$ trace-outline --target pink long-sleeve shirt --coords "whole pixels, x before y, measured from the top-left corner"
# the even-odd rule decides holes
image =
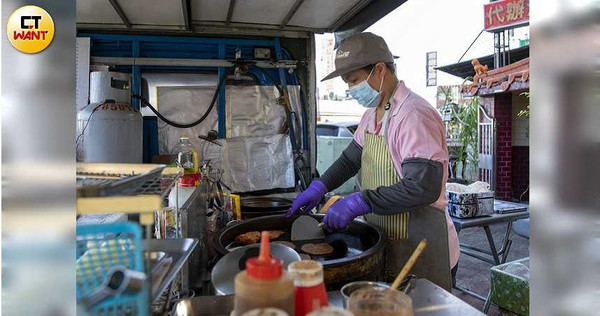
[[[403,160],[409,158],[421,158],[441,162],[444,171],[441,191],[438,200],[430,205],[441,210],[446,210],[448,203],[445,192],[445,188],[448,177],[448,168],[449,158],[446,141],[444,124],[439,113],[424,99],[407,88],[404,82],[400,81],[390,101],[391,105],[387,130],[387,142],[397,174],[401,177]],[[380,133],[380,127],[376,121],[376,109],[374,108],[366,111],[362,118],[354,135],[354,139],[360,146],[364,146],[364,131],[375,134]],[[450,259],[450,266],[454,267],[458,261],[460,252],[457,233],[452,221],[446,211]]]

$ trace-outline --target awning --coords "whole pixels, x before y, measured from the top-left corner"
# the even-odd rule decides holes
[[[234,0],[76,0],[77,18],[77,26],[80,31],[112,30],[116,32],[139,33],[200,33],[275,36],[285,34],[289,36],[305,36],[309,33],[336,32],[345,35],[357,32],[361,32],[406,1],[406,0],[257,0],[250,1]]]
[[[473,67],[471,63],[472,59],[470,59],[465,61],[458,63],[437,67],[436,69],[461,78],[465,79],[474,75],[474,71]],[[525,46],[508,51],[508,65],[522,60],[529,57],[529,46]],[[494,70],[494,54],[477,58],[482,65],[487,65],[489,70]]]
[[[503,67],[489,71],[477,80],[480,82],[475,82],[465,87],[464,90],[469,95],[488,95],[498,93],[502,93],[510,91],[516,91],[529,89],[529,84],[530,72],[529,74],[530,58],[526,58],[519,61]]]

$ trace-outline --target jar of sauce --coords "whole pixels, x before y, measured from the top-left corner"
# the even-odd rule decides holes
[[[295,305],[295,316],[304,316],[324,306],[328,305],[326,289],[324,282],[323,267],[320,262],[312,260],[304,260],[290,263],[287,270],[294,279]]]

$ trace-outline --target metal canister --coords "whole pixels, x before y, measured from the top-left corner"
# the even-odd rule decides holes
[[[361,289],[368,288],[381,288],[388,289],[391,287],[384,283],[368,281],[358,281],[352,282],[347,284],[342,287],[340,291],[343,297],[344,308],[347,309],[349,308],[350,298],[353,292]]]

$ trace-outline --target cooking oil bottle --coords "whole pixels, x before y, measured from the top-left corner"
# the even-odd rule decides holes
[[[294,316],[294,280],[283,271],[283,261],[278,258],[272,258],[270,254],[269,235],[267,231],[263,231],[261,237],[260,256],[246,260],[246,270],[239,272],[236,277],[235,284],[234,315],[241,315],[246,312],[258,308],[277,308],[287,312],[289,316]]]
[[[197,174],[199,167],[199,158],[196,150],[189,140],[188,135],[184,134],[180,136],[179,143],[172,149],[171,153],[176,155],[176,163],[177,167],[183,168],[185,174]]]

